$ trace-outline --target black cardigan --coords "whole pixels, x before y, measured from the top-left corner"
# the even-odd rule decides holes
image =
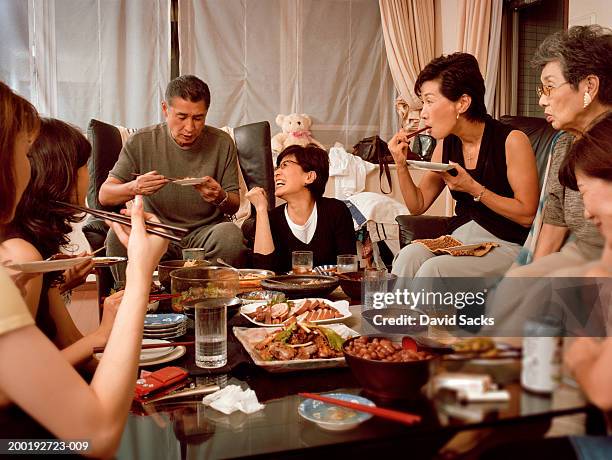
[[[269,212],[270,225],[275,249],[273,253],[266,255],[253,253],[253,267],[273,270],[279,274],[292,270],[291,255],[292,251],[313,251],[313,266],[326,265],[335,265],[337,255],[344,254],[356,254],[356,242],[353,221],[349,210],[342,201],[332,198],[321,197],[317,201],[317,224],[314,235],[308,244],[302,242],[293,235],[285,217],[285,210],[286,204],[281,205]]]

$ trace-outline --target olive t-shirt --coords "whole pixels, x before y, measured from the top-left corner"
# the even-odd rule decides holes
[[[2,297],[2,302],[0,302],[0,335],[4,334],[23,327],[34,324],[34,320],[27,307],[18,289],[10,278],[6,271],[0,266],[0,294]]]
[[[133,180],[133,173],[143,174],[153,170],[167,177],[181,178],[210,176],[216,180],[226,192],[239,192],[236,148],[232,139],[227,133],[213,127],[205,126],[201,134],[189,149],[181,149],[171,136],[166,123],[141,129],[129,138],[122,150],[117,161],[109,175],[124,183]],[[193,230],[202,226],[224,221],[224,216],[217,207],[204,201],[193,186],[183,186],[172,183],[168,184],[152,195],[144,197],[145,210],[156,214],[163,222]]]

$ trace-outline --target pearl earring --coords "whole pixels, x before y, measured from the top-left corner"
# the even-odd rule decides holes
[[[457,113],[456,118],[458,121],[460,114],[460,113]]]
[[[592,101],[592,99],[589,93],[585,91],[584,93],[583,100],[583,108],[586,108]]]

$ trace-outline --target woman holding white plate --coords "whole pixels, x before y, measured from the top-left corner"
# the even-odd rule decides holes
[[[454,168],[444,171],[427,171],[417,186],[411,178],[406,161],[409,149],[408,140],[409,133],[402,130],[395,134],[388,145],[397,166],[398,179],[404,200],[411,214],[418,215],[425,213],[446,186],[456,201],[455,214],[450,220],[449,233],[464,244],[490,242],[499,244],[482,257],[441,255],[437,256],[420,244],[411,244],[403,248],[394,260],[392,272],[401,277],[493,277],[503,275],[513,262],[525,240],[537,209],[539,190],[535,156],[526,135],[495,120],[487,114],[484,102],[485,86],[475,57],[466,53],[456,53],[434,59],[421,72],[415,84],[415,91],[423,100],[422,119],[431,129],[431,135],[438,140],[431,162],[453,164]]]

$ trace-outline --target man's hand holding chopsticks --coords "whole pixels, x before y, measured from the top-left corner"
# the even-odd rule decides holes
[[[132,193],[135,195],[141,195],[148,196],[155,193],[171,181],[156,171],[151,171],[144,174],[139,175],[131,182],[132,186]]]

